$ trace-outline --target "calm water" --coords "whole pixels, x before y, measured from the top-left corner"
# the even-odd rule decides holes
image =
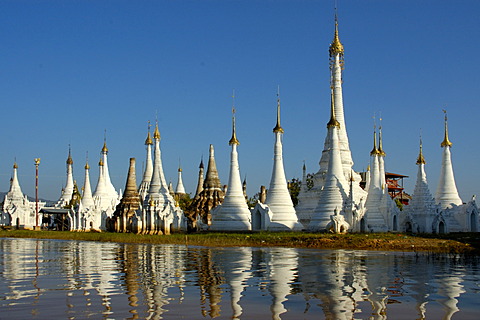
[[[480,307],[480,259],[460,259],[455,256],[368,252],[364,251],[275,248],[209,248],[168,245],[140,245],[71,241],[19,239],[0,239],[0,319],[180,319],[425,319],[479,319]]]

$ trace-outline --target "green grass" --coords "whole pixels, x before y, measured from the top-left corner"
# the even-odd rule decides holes
[[[145,235],[125,233],[116,233],[42,231],[18,230],[0,230],[0,237],[53,239],[131,243],[164,244],[184,244],[199,246],[245,246],[264,247],[273,246],[307,248],[375,250],[388,251],[419,251],[436,252],[480,254],[480,233],[462,233],[442,235],[410,235],[401,233],[349,234],[340,234],[281,232],[275,233],[271,232],[239,233],[208,233],[157,235]]]

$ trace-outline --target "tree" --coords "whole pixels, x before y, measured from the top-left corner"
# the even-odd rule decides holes
[[[294,206],[297,206],[298,202],[298,196],[300,192],[302,183],[299,179],[295,178],[294,178],[289,181],[288,182],[288,189]]]

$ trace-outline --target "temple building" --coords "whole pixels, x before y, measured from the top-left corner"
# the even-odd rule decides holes
[[[37,220],[36,213],[36,201],[29,201],[27,195],[24,195],[20,186],[17,172],[18,166],[16,161],[13,166],[13,173],[10,182],[10,186],[9,190],[6,194],[1,205],[0,218],[0,226],[10,226],[18,228],[33,229],[36,225]],[[38,220],[39,226],[42,222],[42,214],[38,212]],[[38,204],[39,210],[45,206],[45,202],[39,202]]]
[[[475,200],[475,196],[467,203],[463,203],[458,194],[455,182],[451,157],[450,149],[453,145],[449,138],[448,131],[448,125],[446,111],[444,110],[445,115],[444,124],[444,139],[440,145],[443,149],[442,158],[442,163],[438,186],[435,198],[432,197],[429,190],[424,167],[426,162],[422,152],[422,142],[420,145],[420,152],[417,159],[418,171],[415,189],[410,205],[406,207],[402,225],[402,231],[413,232],[438,233],[459,232],[478,232],[479,216],[479,210]]]

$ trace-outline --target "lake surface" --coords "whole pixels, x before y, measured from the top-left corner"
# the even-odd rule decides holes
[[[480,258],[461,258],[451,255],[283,248],[209,248],[180,245],[153,245],[4,238],[0,240],[0,319],[251,319],[479,319],[480,307]]]

